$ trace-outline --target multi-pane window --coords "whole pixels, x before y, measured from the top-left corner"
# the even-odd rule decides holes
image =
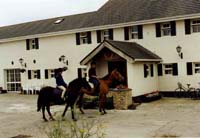
[[[84,33],[80,33],[80,43],[83,44],[87,44],[88,42],[88,37],[86,32],[82,32]]]
[[[109,30],[102,30],[102,34],[103,40],[109,40]]]
[[[130,27],[130,33],[131,39],[138,39],[138,26],[134,26]]]
[[[164,36],[170,36],[171,34],[171,26],[169,22],[165,23],[162,23],[161,26],[161,35]]]
[[[40,70],[28,70],[28,79],[40,79],[40,74],[41,76],[40,71]]]
[[[6,79],[7,77],[6,81],[7,85],[7,90],[12,92],[16,92],[21,90],[21,80],[20,69],[9,69],[11,70],[6,70],[6,75],[7,75]]]
[[[200,19],[196,20],[193,20],[191,25],[192,27],[192,32],[195,33],[200,32]]]
[[[39,45],[38,38],[34,38],[36,39],[27,39],[26,42],[26,49],[29,50],[35,49],[39,49]]]
[[[194,63],[194,69],[196,74],[199,74],[200,72],[200,63]]]
[[[152,64],[144,64],[144,77],[147,78],[149,76],[154,77],[154,65]]]
[[[55,70],[53,69],[46,69],[45,72],[45,79],[48,79],[56,77],[55,76]]]
[[[166,75],[173,74],[173,65],[171,64],[165,64],[164,67],[164,71]]]

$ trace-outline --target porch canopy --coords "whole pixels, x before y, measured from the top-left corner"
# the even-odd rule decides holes
[[[161,62],[162,60],[159,56],[149,50],[138,44],[134,42],[115,41],[112,40],[104,40],[101,44],[86,56],[80,63],[81,65],[85,65],[89,63],[93,58],[105,48],[109,49],[111,51],[116,54],[125,59],[129,62],[131,63],[138,62],[148,62],[146,61],[153,62]]]

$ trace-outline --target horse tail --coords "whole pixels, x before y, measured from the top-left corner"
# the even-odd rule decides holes
[[[41,89],[38,96],[37,105],[37,112],[39,112],[41,110],[42,106],[42,89]]]

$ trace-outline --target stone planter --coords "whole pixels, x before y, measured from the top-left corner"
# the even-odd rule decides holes
[[[132,90],[130,89],[110,89],[109,92],[109,96],[112,96],[113,98],[113,100],[114,108],[118,110],[127,110],[130,105],[132,105]]]

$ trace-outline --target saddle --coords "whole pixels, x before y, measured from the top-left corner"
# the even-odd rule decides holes
[[[55,98],[54,96],[56,104],[61,105],[65,104],[65,101],[61,98],[62,90],[57,87],[56,87],[53,92],[55,96]]]

